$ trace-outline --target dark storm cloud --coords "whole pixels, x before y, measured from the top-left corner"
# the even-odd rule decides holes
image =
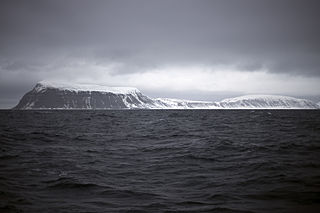
[[[75,1],[19,1],[11,0],[1,2],[1,57],[8,60],[33,62],[37,59],[49,61],[62,54],[66,56],[78,56],[104,62],[114,60],[126,63],[130,66],[155,66],[174,63],[190,63],[221,64],[239,63],[239,67],[246,67],[250,70],[256,67],[267,66],[271,72],[288,72],[312,75],[319,75],[319,59],[320,47],[319,43],[320,29],[318,9],[320,5],[317,1],[300,1],[290,0],[286,1],[234,0],[224,1],[196,0],[170,1]]]
[[[320,24],[319,1],[305,0],[218,0],[163,0],[159,1],[153,0],[108,0],[104,1],[94,0],[53,0],[5,0],[0,2],[0,46],[1,78],[8,80],[10,75],[14,72],[20,71],[29,76],[28,82],[39,80],[37,72],[48,70],[54,72],[53,66],[57,70],[68,65],[68,61],[79,60],[97,64],[122,63],[122,67],[115,70],[113,74],[119,74],[135,72],[142,72],[150,68],[174,65],[233,65],[241,71],[254,71],[264,68],[273,73],[287,73],[291,75],[320,76],[320,56]]]

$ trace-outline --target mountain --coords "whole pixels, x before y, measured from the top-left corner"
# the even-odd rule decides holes
[[[220,102],[219,101],[219,106],[223,108],[239,108],[244,109],[242,108],[252,109],[256,108],[271,109],[315,109],[319,108],[319,106],[313,102],[309,100],[295,98],[286,96],[270,95],[245,95],[247,96],[242,96],[234,98],[226,99],[225,99]]]
[[[32,90],[25,94],[14,109],[319,109],[320,106],[313,102],[308,100],[284,96],[264,95],[250,95],[227,99],[217,102],[196,101],[176,99],[162,98],[153,99],[142,94],[138,89],[130,87],[110,87],[97,85],[71,84],[64,84],[44,81],[40,81]]]
[[[320,108],[317,104],[309,100],[295,98],[286,96],[268,95],[247,95],[233,98],[225,99],[219,102],[214,102],[194,101],[175,99],[159,98],[155,100],[161,101],[164,105],[169,107],[167,108],[182,109],[316,109]]]
[[[198,101],[184,100],[180,99],[162,98],[157,98],[156,101],[158,101],[158,104],[163,106],[164,108],[179,109],[214,109],[219,107],[219,105],[214,102]]]
[[[36,84],[36,86],[29,92],[24,95],[18,104],[14,109],[111,109],[154,108],[157,106],[157,102],[142,94],[138,89],[129,87],[110,87],[95,85],[61,84],[43,81]]]

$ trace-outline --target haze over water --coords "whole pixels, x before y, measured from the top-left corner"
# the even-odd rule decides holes
[[[19,111],[1,110],[0,118],[0,212],[318,212],[320,208],[320,163],[319,159],[320,143],[320,110],[127,110],[87,111],[83,110],[51,111]]]

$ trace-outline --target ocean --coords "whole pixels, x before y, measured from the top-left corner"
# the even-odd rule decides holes
[[[32,110],[28,111],[0,110],[0,212],[190,212],[320,212],[320,110],[95,110]]]

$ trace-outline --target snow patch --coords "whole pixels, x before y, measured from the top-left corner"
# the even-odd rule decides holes
[[[157,98],[156,101],[162,108],[173,109],[211,109],[216,108],[216,104],[214,102],[202,101],[196,101],[179,99],[165,98]]]
[[[166,98],[158,98],[154,99],[157,100],[169,103],[202,103],[204,104],[211,103],[213,102],[205,101],[198,101],[188,100],[182,99]]]
[[[111,87],[103,85],[91,84],[79,84],[63,83],[44,81],[39,81],[34,89],[37,92],[43,92],[47,90],[45,89],[52,88],[61,90],[76,91],[74,92],[85,91],[92,91],[108,93],[121,94],[131,94],[140,93],[140,92],[137,88],[131,87]]]

